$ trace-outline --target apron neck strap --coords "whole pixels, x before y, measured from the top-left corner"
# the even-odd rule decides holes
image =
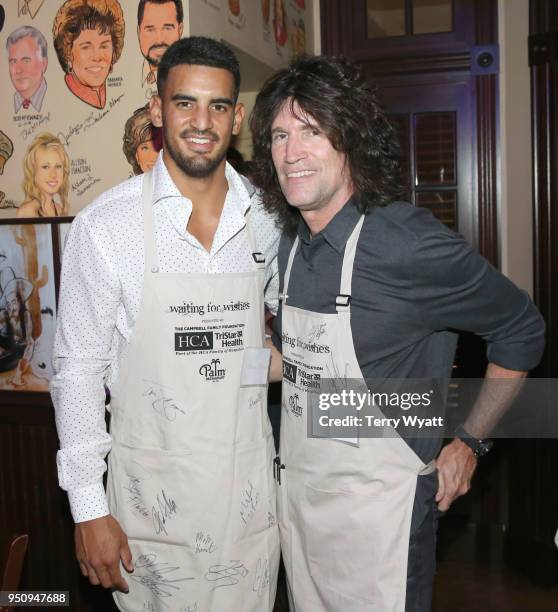
[[[340,287],[340,292],[336,299],[336,308],[337,312],[350,312],[350,307],[352,284],[352,276],[356,249],[365,216],[361,215],[346,244],[343,258]]]
[[[337,312],[350,312],[350,307],[352,278],[352,274],[357,245],[361,230],[364,222],[365,216],[362,214],[346,243],[343,260],[342,267],[340,287],[340,292],[336,299],[336,308]],[[299,243],[299,237],[297,236],[291,248],[285,273],[283,285],[283,291],[279,296],[281,301],[285,304],[287,303],[290,278],[293,262]]]
[[[283,287],[283,292],[279,295],[279,299],[285,304],[286,304],[288,297],[288,290],[290,278],[291,271],[294,258],[299,242],[299,237],[297,236],[292,246],[289,256],[284,278]]]
[[[158,262],[158,258],[155,237],[155,224],[154,219],[152,198],[153,190],[153,171],[151,170],[143,174],[142,191],[142,204],[144,232],[145,256],[145,270],[146,274],[155,273],[159,271]]]
[[[250,220],[252,208],[250,207],[247,211],[245,215],[245,219],[247,236],[252,257],[255,263],[256,269],[265,269],[265,256],[262,252],[257,250],[257,247]]]

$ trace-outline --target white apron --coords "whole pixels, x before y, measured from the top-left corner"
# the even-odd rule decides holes
[[[307,397],[313,381],[323,378],[363,379],[352,340],[350,313],[351,282],[356,247],[364,218],[360,218],[346,245],[336,313],[326,314],[312,312],[289,306],[289,278],[298,244],[298,237],[292,247],[284,280],[282,318],[283,346],[283,383],[280,456],[276,461],[280,486],[278,490],[279,519],[282,551],[286,570],[291,610],[298,612],[405,612],[408,549],[412,511],[418,474],[432,472],[399,436],[360,439],[355,445],[342,440],[307,437]]]
[[[119,609],[131,612],[151,611],[198,612],[265,612],[273,609],[279,556],[279,541],[275,515],[275,486],[272,473],[273,443],[267,411],[267,385],[240,386],[244,355],[264,346],[263,299],[264,267],[263,256],[255,251],[247,216],[247,233],[254,259],[254,272],[233,274],[174,274],[158,272],[152,204],[152,172],[144,174],[143,201],[145,247],[145,279],[140,310],[111,395],[111,431],[113,443],[109,458],[107,491],[110,510],[128,536],[135,570],[131,575],[121,568],[131,592],[113,594]]]

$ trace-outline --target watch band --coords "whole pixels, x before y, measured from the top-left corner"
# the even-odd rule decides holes
[[[464,429],[463,425],[459,425],[455,430],[454,435],[471,448],[476,457],[480,457],[486,455],[491,449],[493,445],[493,441],[489,439],[479,439],[475,438]]]

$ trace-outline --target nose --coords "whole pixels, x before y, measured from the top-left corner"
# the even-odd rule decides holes
[[[101,47],[93,47],[91,57],[92,60],[97,62],[102,60],[103,52],[100,48]]]
[[[208,108],[201,105],[196,108],[196,110],[191,121],[192,126],[199,131],[202,132],[211,128],[212,126],[212,122],[211,115]]]
[[[291,164],[295,163],[306,157],[306,151],[302,142],[300,138],[297,134],[290,134],[287,140],[285,151],[285,162]]]

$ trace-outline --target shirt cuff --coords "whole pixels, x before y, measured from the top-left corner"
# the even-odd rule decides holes
[[[109,514],[108,505],[103,485],[100,483],[68,491],[68,496],[72,515],[75,523],[86,521],[105,516]]]

